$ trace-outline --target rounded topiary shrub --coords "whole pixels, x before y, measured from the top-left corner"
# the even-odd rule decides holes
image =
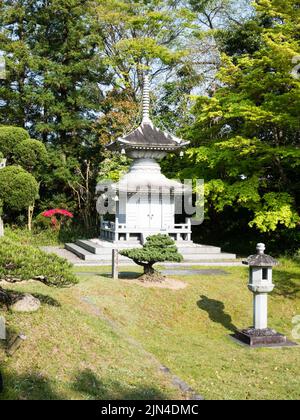
[[[40,141],[32,139],[26,139],[16,145],[14,149],[14,161],[23,167],[30,171],[31,170],[36,167],[43,164],[47,158],[47,151],[45,145]]]
[[[38,193],[39,187],[38,183],[32,175],[20,167],[16,166],[10,166],[0,170],[0,198],[3,202],[4,205],[13,210],[20,211],[28,207],[34,203],[37,197]]]
[[[0,126],[0,152],[4,155],[2,156],[6,157],[10,156],[13,152],[16,146],[23,141],[29,139],[30,137],[27,131],[22,128],[18,127],[6,126]]]

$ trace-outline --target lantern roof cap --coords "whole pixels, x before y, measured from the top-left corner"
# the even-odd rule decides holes
[[[244,262],[243,260],[243,264],[253,267],[271,267],[279,265],[278,261],[272,257],[264,253],[264,252],[266,248],[265,244],[261,243],[257,245],[257,253],[258,254],[249,256]]]

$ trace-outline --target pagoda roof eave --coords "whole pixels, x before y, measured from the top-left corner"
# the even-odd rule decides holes
[[[131,144],[130,142],[123,139],[118,139],[118,140],[106,146],[107,150],[120,150],[123,148],[126,150],[130,149],[133,150],[155,150],[162,151],[160,150],[171,151],[175,151],[183,148],[188,146],[191,142],[184,142],[179,144],[169,145],[147,144]]]
[[[147,122],[144,122],[136,129],[129,134],[123,137],[120,137],[115,141],[106,146],[108,150],[117,150],[121,148],[128,149],[133,148],[131,149],[158,150],[164,150],[168,151],[177,150],[187,146],[191,143],[181,139],[171,134],[161,130],[155,127],[151,121]]]

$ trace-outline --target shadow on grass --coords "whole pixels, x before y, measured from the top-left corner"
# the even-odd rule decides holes
[[[61,307],[61,306],[60,302],[48,295],[45,295],[36,293],[32,293],[32,294],[35,298],[39,299],[42,304],[54,307]]]
[[[75,378],[73,383],[69,384],[70,388],[81,395],[80,399],[97,400],[111,400],[115,399],[122,400],[165,400],[169,397],[163,393],[158,389],[154,387],[142,386],[135,388],[131,388],[117,381],[101,381],[91,370],[85,370],[78,373]],[[2,372],[4,389],[0,396],[0,400],[64,400],[68,399],[64,394],[55,389],[57,385],[48,378],[36,372],[32,372],[23,375],[19,375],[15,372],[11,373],[6,371],[2,371],[2,367],[0,367]]]
[[[4,374],[2,371],[3,380],[3,384],[4,388],[2,393],[0,393],[0,400],[60,400],[65,398],[61,395],[55,391],[53,386],[48,378],[44,377],[40,374],[35,372],[22,375],[18,375],[16,372],[10,373],[4,371]]]
[[[41,294],[37,293],[28,293],[30,294],[34,297],[38,299],[42,304],[55,307],[61,307],[61,304],[55,299],[48,295]],[[10,300],[10,305],[14,304],[24,297],[24,295],[28,292],[24,293],[15,291],[16,290],[5,289],[5,292],[9,294]],[[0,307],[5,309],[6,305],[4,301],[0,299]]]
[[[158,389],[154,387],[141,386],[137,388],[133,389],[128,388],[119,382],[115,381],[106,382],[102,381],[90,370],[84,370],[79,372],[75,379],[73,386],[73,389],[78,392],[85,395],[88,399],[112,400],[114,399],[123,400],[166,400],[167,396]]]
[[[201,296],[201,300],[197,302],[198,307],[202,310],[207,312],[211,320],[212,321],[221,325],[227,329],[233,332],[237,332],[237,327],[232,323],[232,319],[230,315],[225,312],[225,306],[223,302],[211,299],[205,296]]]
[[[291,299],[295,299],[299,297],[300,293],[300,274],[277,270],[275,276],[274,282],[276,286],[273,293],[274,296],[280,296]]]

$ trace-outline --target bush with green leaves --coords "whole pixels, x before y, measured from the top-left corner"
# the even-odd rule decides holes
[[[158,235],[149,236],[146,242],[142,248],[125,250],[120,251],[120,254],[133,260],[137,264],[144,268],[144,274],[147,275],[154,276],[155,274],[154,265],[159,262],[181,262],[183,259],[182,255],[179,253],[174,240],[167,235],[158,234]]]
[[[59,287],[65,287],[73,285],[77,283],[77,279],[72,270],[72,265],[65,260],[54,254],[48,254],[37,248],[19,243],[7,238],[2,238],[0,241],[0,280],[4,280],[11,283],[16,283],[29,280],[35,280],[43,283],[48,286]],[[2,288],[0,288],[0,295],[6,296],[6,303],[9,303],[9,294]]]
[[[47,159],[47,151],[45,145],[40,141],[28,138],[22,141],[16,145],[13,151],[14,156],[13,157],[14,162],[18,164],[30,172],[45,163]]]
[[[7,207],[13,210],[20,211],[28,207],[33,205],[37,197],[39,188],[38,184],[35,178],[29,173],[22,168],[17,166],[10,166],[0,170],[0,200],[2,200],[5,207]]]
[[[7,157],[11,156],[16,146],[20,143],[24,141],[29,139],[30,137],[27,131],[22,128],[18,127],[8,126],[0,126],[0,151],[3,155],[3,156],[7,158]]]

